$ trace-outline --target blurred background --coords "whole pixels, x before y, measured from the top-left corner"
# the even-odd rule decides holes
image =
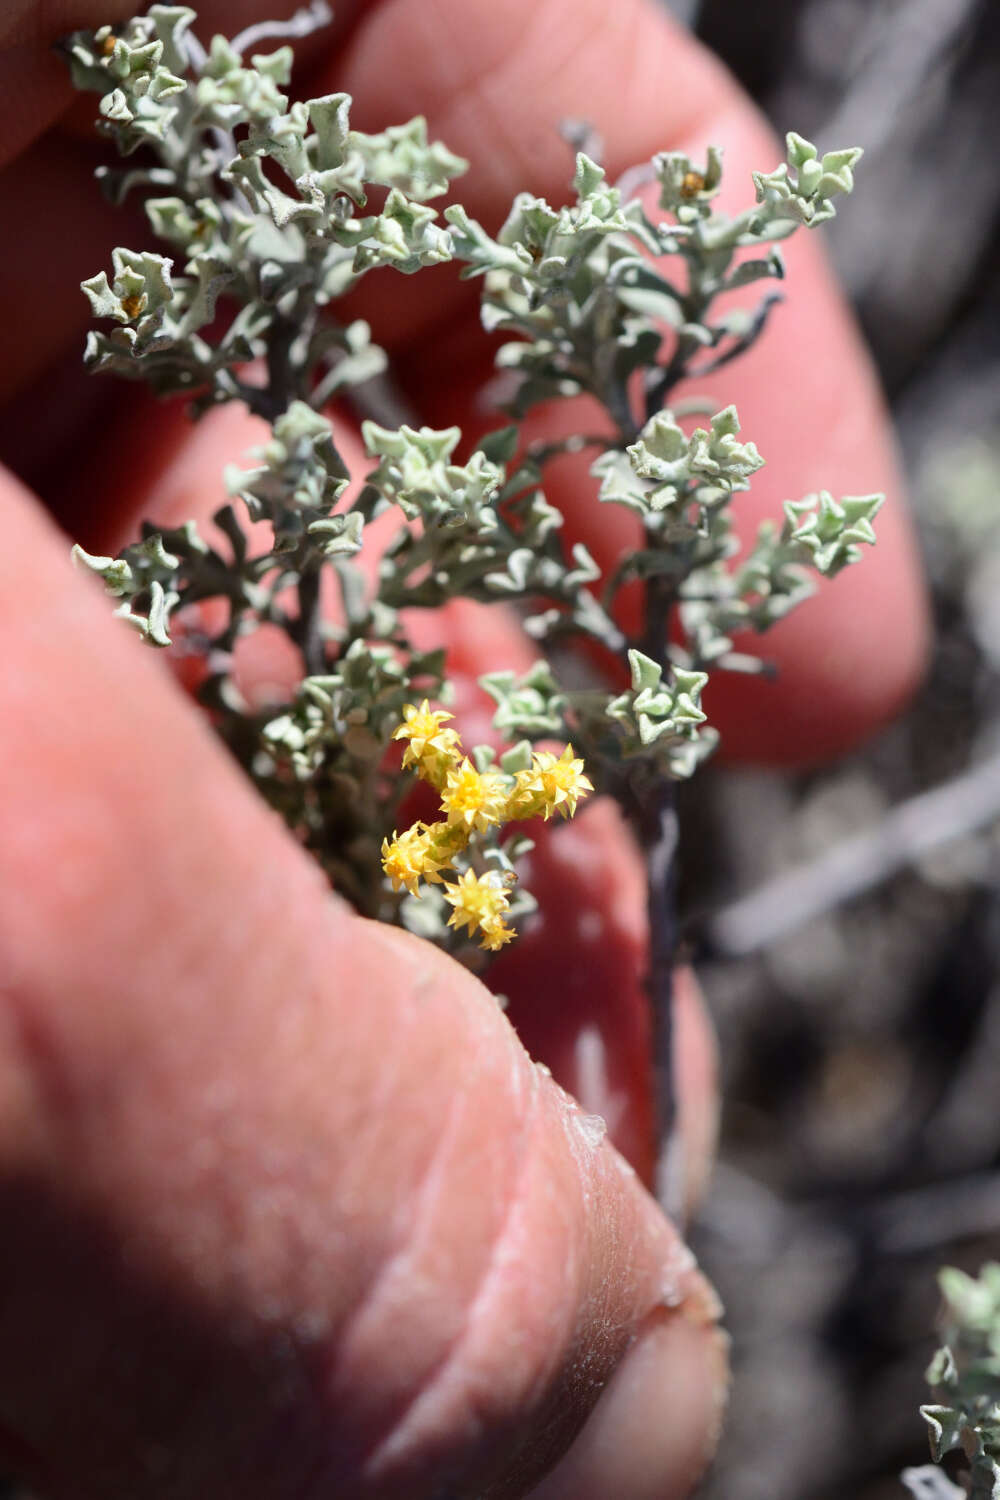
[[[852,758],[810,775],[704,770],[685,791],[684,915],[722,1041],[724,1117],[720,1164],[693,1243],[726,1302],[737,1371],[726,1437],[704,1494],[712,1500],[901,1500],[900,1467],[927,1462],[923,1372],[935,1345],[936,1267],[947,1261],[971,1270],[1000,1254],[1000,251],[1000,0],[673,0],[671,7],[724,59],[782,133],[791,126],[823,148],[861,141],[867,154],[850,210],[830,225],[828,243],[875,355],[895,416],[933,592],[937,640],[931,675],[908,716]]]

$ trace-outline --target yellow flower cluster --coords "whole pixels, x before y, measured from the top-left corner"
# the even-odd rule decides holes
[[[421,881],[444,884],[444,898],[453,908],[448,925],[478,936],[483,948],[496,952],[515,935],[505,921],[514,876],[492,872],[480,877],[469,869],[451,882],[442,879],[474,835],[510,821],[536,817],[573,816],[579,801],[594,789],[579,758],[574,757],[571,744],[558,756],[551,752],[534,752],[530,767],[511,776],[490,767],[480,772],[464,753],[456,730],[444,726],[453,716],[442,710],[432,710],[426,698],[419,706],[405,705],[403,721],[392,736],[405,742],[403,765],[413,769],[439,793],[443,818],[431,824],[420,822],[382,842],[382,864],[394,890],[404,889],[419,896]]]

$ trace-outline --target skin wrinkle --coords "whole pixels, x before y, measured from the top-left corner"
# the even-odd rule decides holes
[[[433,1208],[433,1198],[457,1127],[460,1123],[467,1089],[455,1089],[433,1152],[423,1171],[422,1181],[415,1190],[412,1213],[402,1233],[406,1239],[395,1248],[390,1247],[386,1256],[373,1271],[371,1278],[360,1290],[357,1305],[340,1330],[338,1358],[329,1376],[330,1383],[336,1385],[340,1368],[349,1368],[352,1358],[352,1344],[364,1339],[364,1324],[367,1319],[377,1324],[379,1313],[378,1302],[384,1286],[414,1255],[414,1246],[419,1239]],[[372,1097],[369,1113],[376,1116],[386,1112],[401,1071],[398,1067],[390,1076],[384,1071],[380,1079],[379,1092]],[[429,982],[426,975],[417,974],[412,979],[407,993],[416,1001]],[[401,1065],[405,1063],[408,1049],[402,1039],[396,1051]]]
[[[27,1161],[35,1162],[51,1148],[51,1130],[49,1124],[53,1074],[39,1065],[39,1054],[49,1050],[46,1041],[35,1034],[39,1028],[31,1026],[17,986],[9,978],[0,991],[0,1164],[9,1161],[19,1168]],[[7,968],[0,962],[0,973]],[[0,1165],[0,1177],[6,1170]],[[56,1088],[57,1098],[62,1088]]]
[[[492,1004],[492,1002],[489,1003]]]
[[[410,1021],[419,1026],[421,997],[428,992],[431,982],[426,974],[418,973],[410,976],[409,984],[400,988],[399,999],[407,1003],[408,1016],[402,1015],[402,1004],[391,1034],[385,1038],[378,1051],[378,1070],[375,1082],[365,1099],[363,1112],[350,1136],[359,1158],[364,1152],[364,1128],[389,1117],[393,1098],[401,1093],[400,1085],[405,1082],[410,1050],[409,1033],[405,1021]],[[379,1275],[381,1266],[372,1268],[371,1279],[363,1283],[359,1290],[359,1303],[367,1298],[370,1287]],[[370,928],[378,932],[377,925],[349,914],[347,920],[365,924],[365,937],[370,940],[373,935]],[[351,1212],[353,1205],[342,1187],[342,1199],[346,1211]],[[349,1320],[344,1326],[344,1339],[349,1338],[351,1324]]]
[[[545,1121],[540,1106],[540,1092],[534,1070],[530,1070],[530,1092],[524,1110],[522,1137],[502,1217],[493,1237],[490,1252],[482,1267],[477,1285],[467,1306],[461,1327],[442,1352],[423,1389],[415,1393],[395,1422],[393,1430],[377,1443],[364,1460],[363,1473],[376,1481],[395,1465],[406,1462],[407,1450],[416,1446],[428,1407],[433,1412],[439,1389],[447,1384],[461,1358],[476,1319],[488,1302],[491,1288],[503,1259],[506,1240],[522,1202],[531,1161],[532,1140],[538,1125]]]
[[[453,73],[462,71],[469,65],[456,45],[453,29],[443,11],[443,0],[427,0],[411,14],[407,24],[414,35],[415,49],[419,37],[420,65],[429,84],[443,95],[451,94]],[[487,76],[493,65],[491,62],[466,74],[462,88],[474,89],[480,78]],[[395,0],[383,0],[387,5]]]
[[[23,1078],[22,1097],[30,1102],[32,1111],[28,1121],[33,1133],[50,1143],[55,1129],[71,1120],[78,1090],[72,1084],[69,1069],[61,1062],[59,1048],[54,1043],[50,1028],[45,1025],[42,1011],[16,984],[4,988],[4,1007],[10,1022],[4,1038],[4,1051],[10,1045],[14,1050],[14,1064],[20,1063]]]
[[[427,51],[435,58],[443,53],[459,59],[458,67],[462,76],[461,85],[447,89],[449,104],[444,117],[445,122],[456,116],[461,117],[467,106],[482,91],[481,103],[485,105],[486,92],[484,85],[502,71],[508,59],[502,51],[481,66],[471,67],[456,43],[450,17],[443,13],[447,8],[442,0],[434,0],[436,23],[431,27],[431,17],[426,15],[422,18],[432,42]],[[471,165],[479,177],[488,173],[496,175],[497,142],[503,141],[507,162],[517,159],[515,135],[507,129],[505,115],[501,113],[500,117],[492,121],[491,149]],[[463,285],[457,291],[467,311],[476,290]],[[447,142],[447,123],[430,129],[430,134]],[[448,326],[454,317],[451,310],[441,309],[437,320],[444,326]]]
[[[123,830],[127,836],[123,838],[117,833],[112,838],[105,828],[104,836],[109,838],[113,847],[119,849],[135,842],[134,835],[129,836],[129,830]],[[244,929],[252,934],[258,925],[251,914],[245,912],[240,922],[241,934]],[[218,965],[225,975],[232,993],[232,965],[224,958]],[[305,869],[309,870],[308,884],[318,889],[323,885],[318,875],[314,875],[311,866],[304,866],[302,873],[305,877]],[[189,868],[182,867],[178,870],[175,883],[183,884],[190,883],[189,878],[192,873]],[[195,961],[190,966],[195,970],[202,969],[200,976],[203,981],[206,974],[214,971],[211,962],[206,970]],[[268,896],[266,890],[261,892],[262,908],[262,913],[265,919],[267,915]],[[303,933],[303,945],[307,947],[311,939],[310,932]],[[238,946],[246,949],[248,945],[242,942],[242,937],[236,940]],[[181,1028],[174,1027],[170,1035],[177,1036]],[[180,986],[171,986],[172,993],[176,996]],[[126,911],[126,925],[131,925],[131,918]],[[419,1005],[413,1005],[412,1010],[416,1016],[419,1009]],[[83,598],[82,591],[78,596],[74,590],[72,597],[77,598]],[[112,1044],[114,1050],[118,1045],[118,1040],[116,1036]],[[127,1037],[123,1043],[127,1051],[129,1044]],[[19,886],[23,885],[23,881],[16,881],[14,885]],[[255,882],[250,882],[250,889],[255,888]],[[218,953],[213,959],[213,963],[218,960]],[[176,958],[176,951],[171,957]],[[273,884],[270,888],[273,895]],[[176,1049],[171,1047],[171,1052]],[[197,1005],[197,999],[193,1002]],[[184,988],[187,988],[186,982]]]
[[[562,1121],[565,1146],[574,1160],[590,1218],[590,1231],[607,1242],[608,1260],[616,1265],[616,1284],[624,1294],[610,1303],[611,1286],[600,1279],[578,1303],[576,1319],[563,1349],[572,1348],[586,1329],[590,1329],[589,1346],[567,1366],[567,1376],[576,1387],[578,1420],[583,1421],[582,1407],[594,1402],[634,1335],[634,1321],[629,1311],[643,1282],[634,1254],[634,1242],[623,1233],[624,1222],[613,1201],[605,1199],[593,1177],[593,1153],[579,1154],[578,1108],[561,1091],[549,1097],[548,1106]],[[474,1342],[478,1322],[487,1326],[485,1350],[490,1361],[497,1357],[489,1332],[493,1283],[503,1284],[503,1271],[518,1260],[517,1230],[531,1231],[530,1217],[525,1225],[514,1219],[507,1233],[507,1245],[499,1244],[497,1259],[480,1297],[481,1313],[469,1317],[465,1342]],[[530,1410],[537,1401],[543,1410],[552,1397],[550,1367],[540,1366],[528,1388],[519,1392],[519,1407]],[[684,1315],[697,1324],[707,1315],[705,1299],[688,1273],[694,1264],[688,1252],[683,1252],[679,1269],[693,1299]],[[475,1392],[469,1389],[469,1376],[463,1372],[451,1381],[459,1387],[454,1397],[467,1407]],[[532,1455],[543,1439],[535,1432],[518,1449],[531,1474]],[[488,1364],[482,1372],[484,1397],[488,1408],[496,1377]],[[587,1183],[588,1177],[596,1190],[596,1206],[608,1210],[598,1225]],[[561,1281],[572,1286],[578,1276],[575,1265],[561,1268]],[[533,1205],[531,1193],[526,1195],[516,1208],[530,1211]],[[554,1332],[545,1342],[558,1353],[560,1340]],[[479,1366],[475,1354],[466,1362],[473,1371]],[[462,1352],[459,1348],[451,1361],[452,1372]],[[438,1386],[450,1376],[447,1368],[438,1379]],[[422,1399],[424,1407],[433,1403],[431,1395]],[[677,1260],[676,1245],[667,1259]],[[572,1435],[563,1432],[563,1447]],[[506,1451],[508,1463],[513,1463],[509,1447]],[[605,1169],[611,1165],[611,1158],[605,1157]],[[548,1424],[542,1423],[539,1431],[545,1433]],[[558,1455],[549,1451],[549,1461]],[[426,1415],[418,1406],[419,1417]]]
[[[499,1469],[505,1474],[525,1456],[536,1478],[538,1466],[531,1458],[545,1444],[548,1463],[565,1450],[589,1413],[571,1360],[559,1377],[559,1361],[572,1346],[580,1325],[576,1319],[571,1329],[554,1321],[550,1303],[544,1330],[527,1330],[532,1368],[525,1370],[518,1318],[508,1336],[507,1360],[501,1373],[497,1366],[505,1351],[497,1346],[496,1336],[470,1320],[462,1343],[439,1376],[436,1389],[416,1404],[410,1418],[410,1442],[442,1454],[442,1436],[452,1449],[459,1435],[480,1454],[479,1474],[494,1480]],[[490,1277],[499,1286],[526,1257],[524,1249],[499,1246]],[[523,1203],[516,1204],[509,1236],[519,1243],[525,1228],[520,1219]],[[602,1346],[601,1329],[587,1328],[587,1336]],[[492,1309],[485,1303],[482,1319],[488,1326]],[[484,1428],[489,1443],[484,1456],[482,1441]],[[478,1341],[479,1348],[469,1353],[466,1347]],[[517,1365],[514,1376],[508,1371],[512,1361]],[[544,1347],[548,1358],[539,1358]],[[502,1378],[501,1397],[496,1394]]]
[[[531,180],[537,173],[533,141],[517,128],[509,129],[506,122],[510,120],[511,75],[518,77],[518,89],[530,93],[536,85],[526,65],[526,59],[535,58],[538,81],[575,72],[573,65],[589,53],[597,55],[593,41],[612,24],[605,5],[591,5],[583,22],[577,17],[572,28],[549,24],[550,16],[560,8],[550,4],[540,4],[534,11],[529,29],[518,36],[515,48],[500,57],[496,66],[483,75],[484,86],[479,100],[480,114],[475,124],[480,138],[492,142],[499,134],[507,148],[500,174],[504,181]],[[567,197],[573,169],[573,155],[570,147],[561,143],[554,128],[553,141],[565,154],[565,186]],[[536,31],[547,33],[547,42],[536,39]],[[455,98],[463,103],[467,92],[464,88]],[[603,122],[594,119],[594,125],[600,133]],[[555,37],[565,43],[561,49],[554,44]],[[613,52],[615,44],[613,40],[609,45]]]
[[[502,57],[500,69],[485,78],[484,82],[493,83],[495,92],[510,98],[509,73],[512,69],[521,81],[518,86],[531,88],[531,78],[525,74],[524,59],[530,57],[538,58],[544,77],[557,76],[570,70],[581,57],[600,55],[594,46],[595,38],[608,26],[609,12],[604,0],[588,6],[589,14],[580,16],[584,7],[578,4],[572,28],[565,24],[565,15],[560,16],[561,4],[552,5],[552,0],[542,0],[534,7],[528,28],[520,35],[517,52]],[[515,148],[511,158],[520,171],[530,159],[525,154],[523,137],[514,137]],[[488,121],[492,129],[498,128],[498,111],[494,111]],[[489,107],[491,90],[485,88],[483,103]],[[568,168],[572,160],[571,149],[567,146]],[[623,97],[628,97],[623,79]],[[613,9],[610,13],[612,24],[614,15]]]
[[[577,1405],[582,1407],[574,1433],[565,1433],[558,1452],[549,1443],[545,1470],[572,1446],[573,1439],[585,1422],[612,1374],[635,1338],[635,1328],[631,1317],[623,1322],[621,1315],[612,1316],[607,1304],[611,1289],[607,1281],[599,1281],[578,1304],[577,1319],[570,1342],[578,1351],[566,1368],[566,1381],[577,1390]],[[622,1238],[620,1231],[606,1249],[610,1262],[616,1264],[622,1298],[626,1305],[633,1305],[638,1289],[634,1257],[630,1252],[620,1265],[615,1259],[622,1253]],[[511,1465],[512,1471],[525,1467],[525,1472],[530,1472],[534,1456],[545,1440],[545,1422],[521,1444]],[[544,1386],[545,1373],[541,1369],[531,1392],[531,1400],[539,1396],[542,1409],[552,1401]],[[573,1129],[568,1112],[562,1109],[564,1129]],[[596,1306],[600,1293],[604,1294],[603,1309]],[[605,1231],[612,1216],[605,1214],[603,1223]],[[582,1404],[579,1399],[582,1390],[588,1398]],[[634,1242],[628,1242],[626,1250],[634,1251]],[[611,1161],[618,1162],[617,1154],[612,1152]],[[591,1229],[596,1226],[591,1210]],[[584,1186],[585,1202],[590,1196]]]
[[[512,91],[508,81],[511,75],[523,73],[523,58],[529,49],[526,40],[521,42],[517,53],[501,58],[497,67],[488,71],[482,78],[478,101],[479,117],[477,124],[483,138],[488,138],[492,146],[498,139],[504,143],[505,153],[503,176],[514,175],[530,181],[532,165],[532,147],[535,143],[528,135],[518,130],[516,121],[512,121],[509,100]],[[567,66],[590,46],[602,23],[602,18],[596,15],[592,19],[592,30],[581,35],[566,51],[561,65]],[[567,189],[573,170],[574,158],[571,147],[565,145]],[[470,90],[464,89],[455,98],[455,113],[460,113],[462,105]],[[557,64],[546,56],[545,74],[557,72]],[[544,6],[538,19],[544,20]]]

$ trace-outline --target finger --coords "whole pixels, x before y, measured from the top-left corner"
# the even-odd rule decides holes
[[[459,194],[472,212],[494,227],[518,189],[564,200],[570,156],[556,129],[562,117],[584,113],[602,137],[610,177],[665,146],[700,154],[711,140],[726,149],[727,191],[741,204],[750,192],[750,169],[780,159],[780,148],[752,105],[715,60],[669,20],[662,7],[634,0],[610,8],[598,1],[524,0],[502,7],[443,0],[431,8],[394,0],[373,11],[357,30],[338,72],[362,123],[423,109],[433,131],[475,163]],[[758,759],[809,760],[843,749],[895,711],[921,674],[928,638],[926,607],[896,457],[872,370],[828,270],[818,237],[802,232],[788,243],[788,301],[751,353],[703,386],[722,404],[735,400],[746,432],[768,460],[750,495],[738,498],[737,517],[744,537],[767,515],[780,515],[780,503],[823,486],[837,493],[887,492],[876,549],[769,636],[764,648],[779,670],[774,684],[721,677],[707,700],[730,753]],[[487,366],[473,326],[474,308],[459,285],[441,274],[435,297],[416,299],[387,276],[378,288],[385,326],[405,345],[404,371],[412,394],[432,421],[460,421],[473,432],[490,423],[477,394]],[[561,460],[546,473],[549,495],[605,567],[635,540],[629,517],[616,507],[596,505],[586,456]],[[601,415],[583,403],[563,404],[528,422],[527,436],[590,430]]]
[[[45,1493],[269,1497],[333,1490],[344,1500],[430,1495],[446,1483],[461,1493],[521,1494],[560,1456],[582,1423],[601,1455],[574,1496],[679,1494],[713,1441],[722,1375],[713,1301],[668,1225],[567,1098],[533,1068],[494,1003],[471,977],[428,945],[353,917],[329,899],[313,867],[249,790],[150,656],[142,657],[66,563],[61,545],[12,483],[2,493],[7,530],[0,622],[5,642],[0,711],[20,729],[0,747],[3,890],[0,942],[8,988],[0,1012],[0,1183],[6,1228],[0,1423]],[[683,1429],[650,1423],[644,1466],[620,1452],[622,1381],[666,1409],[682,1397]]]

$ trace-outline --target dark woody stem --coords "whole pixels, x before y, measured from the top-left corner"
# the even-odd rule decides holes
[[[624,807],[642,852],[646,874],[649,939],[646,982],[651,1012],[654,1104],[654,1118],[657,1146],[655,1191],[662,1208],[677,1221],[682,1213],[682,1165],[678,1156],[676,1085],[673,1040],[673,975],[678,939],[676,901],[677,853],[679,830],[675,784],[661,775],[631,776],[625,786]]]
[[[639,763],[615,780],[614,793],[629,821],[642,852],[645,867],[649,939],[646,980],[652,1026],[652,1077],[654,1124],[657,1153],[654,1187],[661,1208],[678,1223],[683,1213],[683,1167],[677,1123],[677,1093],[673,1052],[673,973],[678,943],[678,925],[676,908],[678,829],[676,784],[650,766]],[[667,646],[670,615],[676,601],[677,579],[656,574],[646,582],[643,626],[640,644],[641,652],[668,670]],[[630,431],[619,421],[621,445],[630,440]],[[658,546],[659,538],[646,529],[646,546]]]
[[[326,656],[322,632],[322,620],[320,586],[321,571],[318,561],[313,561],[303,566],[297,588],[299,607],[299,613],[294,625],[294,638],[301,651],[307,676],[321,675],[326,668]]]
[[[674,1061],[673,976],[678,940],[677,901],[677,858],[679,835],[676,784],[662,774],[648,773],[644,779],[634,778],[630,819],[645,860],[649,938],[647,986],[651,1009],[655,1127],[657,1146],[655,1192],[663,1210],[676,1220],[680,1219],[683,1203],[682,1176],[677,1128],[677,1086]],[[667,644],[670,613],[675,602],[675,581],[661,575],[647,581],[642,651],[667,669]]]

